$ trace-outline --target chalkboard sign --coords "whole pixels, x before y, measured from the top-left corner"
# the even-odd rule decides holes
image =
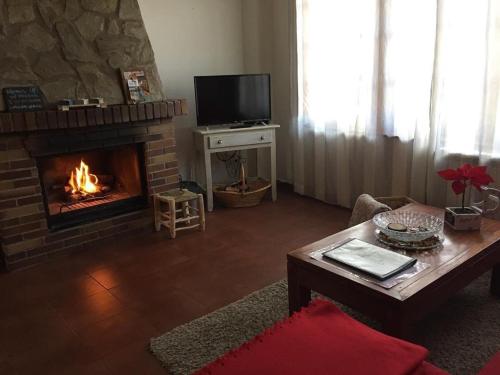
[[[9,87],[3,88],[3,94],[5,102],[6,110],[10,112],[33,111],[40,110],[44,108],[45,98],[39,87],[35,86],[30,86],[28,87]]]

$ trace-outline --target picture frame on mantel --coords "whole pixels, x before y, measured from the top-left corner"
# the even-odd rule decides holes
[[[5,87],[2,90],[5,108],[7,112],[25,112],[43,110],[46,106],[46,99],[43,93],[38,86],[31,86]]]
[[[136,68],[120,69],[120,74],[123,86],[124,93],[128,104],[136,104],[151,101],[151,94],[150,87],[146,71],[144,68],[138,67]]]

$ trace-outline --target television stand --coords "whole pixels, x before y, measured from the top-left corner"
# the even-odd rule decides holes
[[[268,148],[270,152],[270,158],[271,176],[270,180],[272,187],[272,198],[273,202],[277,200],[276,177],[276,137],[275,130],[281,126],[275,124],[263,125],[253,125],[252,123],[251,127],[235,128],[198,128],[194,129],[194,136],[198,160],[202,161],[205,174],[205,184],[207,199],[207,209],[210,213],[213,209],[213,187],[211,165],[211,154],[221,152]]]
[[[230,126],[229,129],[234,129],[249,128],[254,126],[256,124],[248,123],[242,123],[240,124],[235,124]]]

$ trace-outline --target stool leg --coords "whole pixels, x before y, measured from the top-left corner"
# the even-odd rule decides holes
[[[182,206],[183,216],[185,218],[189,216],[190,216],[190,206],[188,201],[184,201],[186,202],[182,202]],[[189,219],[187,222],[188,226],[191,222]]]
[[[169,213],[170,217],[169,222],[169,226],[171,238],[175,239],[176,235],[176,206],[175,199],[169,199]]]
[[[201,231],[205,231],[205,216],[203,195],[198,193],[198,206],[200,225],[200,229]]]
[[[161,227],[161,203],[159,199],[155,194],[153,197],[154,211],[155,229],[157,232],[160,231]]]

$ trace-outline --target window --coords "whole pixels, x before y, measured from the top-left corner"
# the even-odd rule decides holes
[[[403,142],[412,140],[416,133],[436,135],[436,145],[446,153],[477,155],[481,153],[500,154],[500,125],[496,115],[499,109],[500,53],[500,8],[498,0],[381,0],[298,0],[297,10],[299,89],[299,117],[304,125],[319,133],[365,136],[369,139],[382,135],[400,138]]]

